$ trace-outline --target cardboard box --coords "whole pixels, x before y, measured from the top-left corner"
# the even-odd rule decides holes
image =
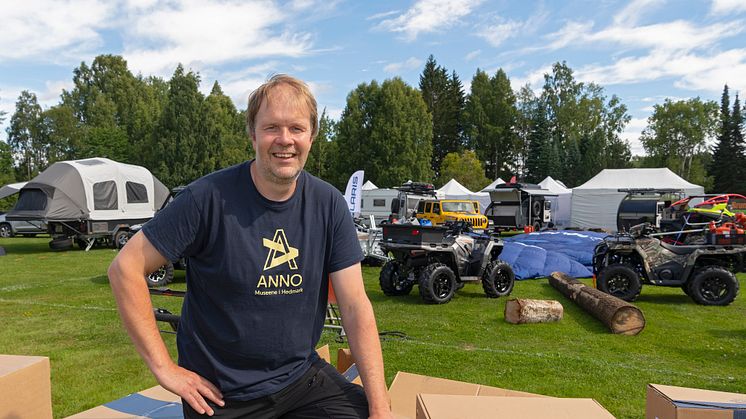
[[[337,363],[336,367],[339,372],[343,373],[349,369],[355,362],[354,358],[349,348],[339,348],[337,356]]]
[[[417,395],[422,393],[431,394],[477,396],[543,397],[548,399],[548,396],[487,386],[464,382],[409,373],[399,371],[395,377],[389,388],[392,410],[396,418],[414,419],[416,417]]]
[[[148,389],[105,404],[68,417],[76,419],[115,419],[156,418],[162,419],[171,418],[183,418],[183,412],[180,397],[166,390],[160,386],[156,386]]]
[[[183,411],[180,397],[166,390],[159,385],[151,388],[93,408],[69,417],[76,419],[109,419],[142,418],[174,419],[183,417]],[[330,348],[326,345],[317,349],[318,356],[330,363]],[[351,370],[350,375],[354,374]]]
[[[16,418],[45,419],[52,418],[50,365],[48,357],[9,355],[0,355],[0,418]]]
[[[457,419],[461,418],[478,419],[510,418],[533,419],[614,419],[611,414],[593,399],[545,398],[510,397],[478,396],[469,396],[434,394],[419,394],[417,398],[416,419]]]
[[[727,419],[746,417],[746,394],[733,393],[654,384],[649,384],[647,388],[646,407],[646,419],[712,419],[729,418]]]

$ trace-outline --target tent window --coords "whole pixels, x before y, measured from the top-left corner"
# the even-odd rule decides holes
[[[148,203],[147,191],[146,186],[142,184],[133,182],[126,181],[126,187],[127,203],[133,204],[136,203]]]
[[[18,201],[13,209],[19,211],[37,211],[46,209],[47,201],[47,195],[40,189],[22,189]]]
[[[118,209],[118,199],[116,185],[115,181],[96,182],[93,186],[94,202],[94,210],[114,210]]]

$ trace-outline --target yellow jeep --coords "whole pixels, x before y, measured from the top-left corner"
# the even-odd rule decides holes
[[[419,202],[416,214],[416,218],[429,220],[433,225],[441,225],[447,222],[458,221],[464,221],[470,223],[474,229],[486,229],[488,226],[488,219],[479,212],[479,204],[477,201],[446,199],[437,199],[433,200],[422,200]]]

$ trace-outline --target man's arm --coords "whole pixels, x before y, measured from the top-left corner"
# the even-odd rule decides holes
[[[359,370],[369,404],[370,418],[392,418],[389,399],[385,383],[382,354],[377,328],[371,304],[365,292],[360,264],[358,263],[349,267],[331,274],[330,276],[341,314],[343,323],[351,349]]]
[[[168,262],[149,241],[141,231],[130,239],[111,264],[108,270],[109,281],[116,300],[123,323],[138,352],[161,385],[168,390],[180,396],[191,405],[194,410],[201,414],[206,413],[211,416],[214,412],[205,401],[205,397],[222,406],[222,395],[214,385],[195,373],[180,367],[173,362],[156,325],[149,293],[144,276]]]

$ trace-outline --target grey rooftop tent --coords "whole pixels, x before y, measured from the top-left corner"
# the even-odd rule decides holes
[[[686,181],[667,168],[640,168],[638,169],[604,169],[587,182],[573,189],[572,196],[571,225],[575,227],[592,228],[601,228],[611,231],[617,231],[617,213],[619,205],[627,193],[617,191],[621,189],[640,189],[644,188],[663,189],[681,189],[687,195],[704,194],[704,188]]]
[[[152,218],[169,196],[169,190],[144,167],[120,163],[104,158],[91,158],[80,160],[62,161],[53,164],[21,188],[18,203],[7,215],[8,220],[74,221],[79,220],[109,221]]]

